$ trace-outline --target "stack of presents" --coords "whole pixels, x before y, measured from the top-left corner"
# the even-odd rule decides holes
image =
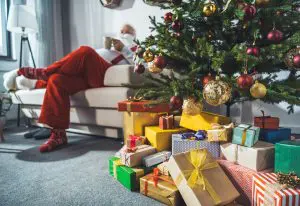
[[[125,144],[122,149],[109,159],[109,173],[125,187],[132,191],[138,191],[142,194],[168,205],[199,205],[203,206],[218,205],[253,205],[300,206],[300,189],[296,189],[300,182],[300,141],[291,140],[291,129],[279,127],[279,118],[263,116],[254,118],[254,125],[243,124],[235,125],[225,116],[204,112],[191,115],[183,112],[181,116],[174,116],[169,114],[169,104],[163,104],[153,105],[147,101],[125,101],[119,103],[119,111],[124,112],[124,130]]]

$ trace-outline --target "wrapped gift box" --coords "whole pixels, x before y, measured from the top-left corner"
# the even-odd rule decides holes
[[[156,153],[156,149],[149,145],[145,145],[137,146],[134,151],[129,151],[126,145],[120,150],[121,158],[122,165],[123,164],[127,166],[132,167],[133,167],[141,165],[143,157],[149,156],[150,155]]]
[[[201,130],[207,130],[212,129],[212,123],[217,123],[221,125],[229,124],[231,122],[229,118],[221,115],[205,112],[201,112],[200,114],[194,115],[188,115],[184,113],[183,113],[181,118],[180,125],[181,126],[188,129],[196,131]]]
[[[139,187],[139,180],[143,175],[144,177],[145,172],[143,168],[132,168],[122,165],[116,167],[116,178],[123,186],[132,191],[134,191],[138,189]]]
[[[209,142],[205,140],[196,140],[182,139],[182,136],[179,134],[173,134],[172,137],[172,154],[174,155],[179,153],[186,152],[192,149],[198,149],[207,148],[207,150],[214,156],[212,157],[219,158],[220,156],[220,146],[219,142]]]
[[[253,147],[254,144],[258,141],[259,137],[260,128],[245,124],[241,124],[234,128],[233,133],[232,143],[242,145],[248,147]]]
[[[159,125],[160,129],[164,129],[162,130],[169,129],[173,129],[174,127],[174,116],[172,115],[163,115],[165,116],[161,116],[159,119]]]
[[[121,164],[120,159],[121,158],[116,157],[113,157],[109,158],[109,174],[112,176],[116,178],[116,167]]]
[[[207,130],[207,135],[208,141],[212,142],[231,141],[232,137],[232,133],[234,125],[232,123],[228,125],[212,125],[213,129],[209,130]]]
[[[281,172],[285,173],[294,172],[299,176],[300,176],[300,141],[298,140],[294,141],[283,141],[275,144],[275,172]]]
[[[246,205],[251,205],[252,193],[252,179],[253,175],[259,173],[255,171],[240,165],[234,163],[227,160],[217,160],[220,165],[233,184],[241,195],[237,200],[237,202],[243,205],[248,206]],[[273,171],[273,168],[271,169],[261,171],[262,173],[271,172]]]
[[[291,138],[291,129],[289,128],[281,128],[277,129],[261,129],[260,132],[260,140],[272,143],[274,144],[278,142],[286,140],[290,140]]]
[[[224,205],[232,202],[240,195],[228,178],[215,160],[207,150],[208,149],[200,149],[198,150],[191,150],[188,152],[178,154],[171,156],[168,165],[169,172],[181,194],[184,200],[187,205],[197,206],[201,206]],[[207,185],[204,189],[203,184]]]
[[[252,147],[246,147],[239,145],[229,143],[223,144],[221,146],[221,150],[222,154],[225,158],[226,159],[230,161],[235,162],[238,164],[256,171],[260,171],[271,168],[274,168],[274,145],[270,143],[266,142],[259,141]]]
[[[164,162],[162,163],[157,166],[157,167],[160,173],[161,174],[167,176],[171,175],[169,173],[168,167],[167,166],[168,162]]]
[[[183,128],[179,128],[167,130],[163,130],[161,129],[157,126],[150,126],[145,128],[145,135],[149,143],[155,148],[159,151],[170,150],[171,146],[171,138],[172,134],[184,132],[187,130]]]
[[[149,101],[146,100],[142,101],[123,101],[118,103],[118,111],[137,112],[144,112],[159,113],[166,112],[166,113],[170,112],[170,107],[168,103],[160,103],[158,104],[152,101]]]
[[[124,124],[124,128],[123,126],[124,132],[124,139],[125,143],[126,141],[129,136],[130,135],[143,136],[145,131],[144,129],[146,125],[147,126],[158,125],[159,121],[159,116],[161,116],[157,113],[139,112],[124,112],[124,119],[123,117]]]
[[[256,174],[253,176],[252,197],[252,205],[255,206],[299,206],[300,204],[300,189],[296,189],[290,188],[283,189],[282,185],[277,184],[277,175],[274,173],[263,173],[265,174],[259,173],[261,174]]]
[[[159,175],[161,176],[156,176],[153,174],[148,174],[140,179],[140,193],[157,200],[167,205],[169,205],[180,206],[184,204],[181,196],[171,177],[169,176]]]
[[[126,143],[127,147],[132,148],[139,146],[144,144],[146,140],[146,137],[145,136],[129,135],[126,141]]]
[[[265,117],[263,110],[262,112],[263,116],[259,117],[255,117],[254,120],[254,126],[259,127],[263,129],[278,129],[279,127],[279,125],[280,119],[276,117],[266,116]]]
[[[156,165],[163,162],[168,161],[171,155],[171,152],[167,151],[164,151],[160,152],[144,157],[142,161],[144,166],[149,167]]]

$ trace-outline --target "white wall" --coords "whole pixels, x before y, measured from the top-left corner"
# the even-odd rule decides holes
[[[138,39],[142,39],[150,34],[149,25],[149,15],[157,17],[157,20],[161,20],[161,16],[165,13],[157,7],[148,6],[141,0],[123,0],[122,6],[116,10],[104,8],[100,5],[99,0],[69,0],[69,10],[65,12],[64,18],[69,20],[69,25],[65,26],[65,28],[69,34],[70,38],[69,42],[65,42],[65,53],[75,49],[81,45],[88,45],[97,48],[102,46],[102,37],[108,34],[114,34],[118,33],[122,25],[126,23],[131,24],[137,28],[137,35]]]

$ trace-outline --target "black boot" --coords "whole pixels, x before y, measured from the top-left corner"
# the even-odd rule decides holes
[[[24,136],[26,139],[31,138],[33,138],[33,135],[40,131],[41,128],[36,128],[34,129],[33,129],[28,132],[24,134]]]
[[[49,138],[51,134],[51,130],[47,128],[40,128],[40,130],[32,136],[37,140],[46,139],[47,139]]]

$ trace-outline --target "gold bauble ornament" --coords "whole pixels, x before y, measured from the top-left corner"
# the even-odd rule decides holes
[[[203,105],[202,102],[198,101],[197,102],[194,98],[190,97],[189,98],[184,100],[182,108],[183,109],[183,113],[189,115],[196,115],[201,113],[203,109]]]
[[[210,2],[210,3],[205,4],[203,8],[203,12],[206,17],[212,16],[214,13],[215,15],[215,13],[217,9],[217,7],[215,3]]]
[[[257,81],[256,80],[255,85],[254,83],[250,89],[250,92],[252,96],[253,97],[258,99],[261,98],[265,97],[267,93],[267,87],[266,89],[265,85],[262,84]]]
[[[216,77],[216,80],[213,80],[207,83],[204,88],[203,91],[203,96],[207,103],[213,106],[218,106],[225,103],[230,99],[231,95],[231,90],[232,90],[229,84],[225,82],[220,80],[219,77]]]
[[[151,49],[147,49],[143,54],[143,58],[147,63],[153,61],[154,59],[154,54],[149,50]]]
[[[256,0],[255,3],[257,6],[265,6],[269,4],[270,2],[270,0]]]
[[[149,72],[156,74],[161,73],[163,69],[160,68],[156,66],[155,65],[153,62],[149,62],[148,64],[148,68]]]

